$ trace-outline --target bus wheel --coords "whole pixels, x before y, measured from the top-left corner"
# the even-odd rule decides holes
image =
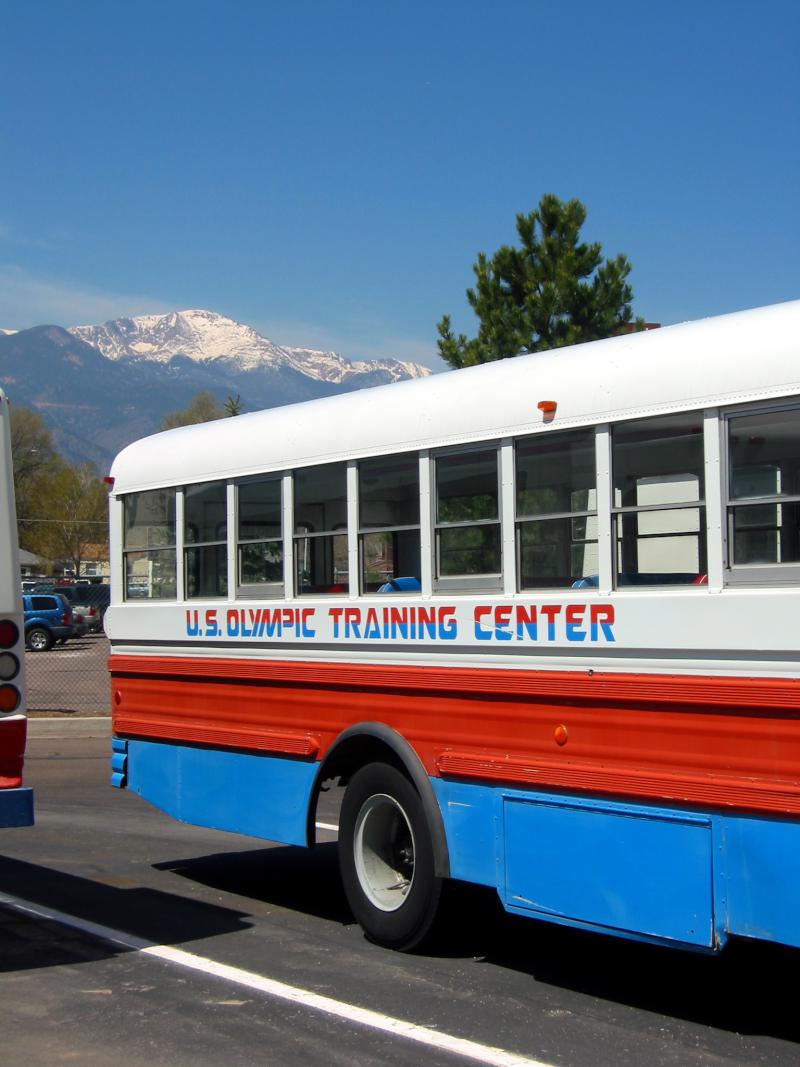
[[[369,939],[383,946],[406,951],[418,946],[431,929],[439,904],[443,880],[435,875],[432,839],[421,798],[409,780],[393,766],[374,762],[360,769],[351,779],[342,802],[339,830],[339,862],[345,892],[353,914]]]
[[[28,633],[26,637],[26,642],[29,648],[33,651],[46,651],[50,649],[53,643],[51,635],[46,629],[38,627],[33,627]]]

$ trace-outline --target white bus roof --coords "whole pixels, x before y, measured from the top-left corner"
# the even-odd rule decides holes
[[[116,493],[294,468],[319,463],[454,445],[522,434],[784,396],[800,393],[800,302],[796,301],[519,357],[461,370],[166,431],[133,443],[120,453],[111,468]],[[545,400],[557,402],[555,417],[545,426],[538,403]]]

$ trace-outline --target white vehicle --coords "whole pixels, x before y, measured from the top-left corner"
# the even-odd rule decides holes
[[[317,796],[330,778],[346,783],[339,833],[342,878],[354,913],[372,940],[404,949],[417,944],[430,929],[446,877],[492,886],[509,912],[655,942],[717,950],[732,936],[800,945],[800,405],[800,301],[578,346],[163,433],[128,446],[112,466],[112,602],[105,624],[111,640],[115,780],[181,820],[290,843],[313,846]]]
[[[11,453],[9,403],[4,393],[0,389],[0,827],[30,825],[33,821],[33,790],[22,786],[22,779],[27,723],[25,711],[24,662],[24,630]]]

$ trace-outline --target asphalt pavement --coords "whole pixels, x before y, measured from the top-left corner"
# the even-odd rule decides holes
[[[71,639],[44,652],[25,652],[27,708],[32,719],[41,716],[108,716],[110,712],[110,684],[107,664],[109,651],[109,642],[105,634],[90,634],[83,637]]]

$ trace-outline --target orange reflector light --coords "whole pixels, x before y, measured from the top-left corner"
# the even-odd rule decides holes
[[[555,412],[557,407],[557,402],[552,400],[543,400],[538,402],[537,406],[539,410],[546,414],[551,414]]]
[[[5,713],[16,711],[20,704],[20,692],[15,686],[9,685],[0,685],[0,712]]]
[[[19,641],[19,630],[16,624],[12,620],[4,619],[0,621],[0,648],[11,648]]]

